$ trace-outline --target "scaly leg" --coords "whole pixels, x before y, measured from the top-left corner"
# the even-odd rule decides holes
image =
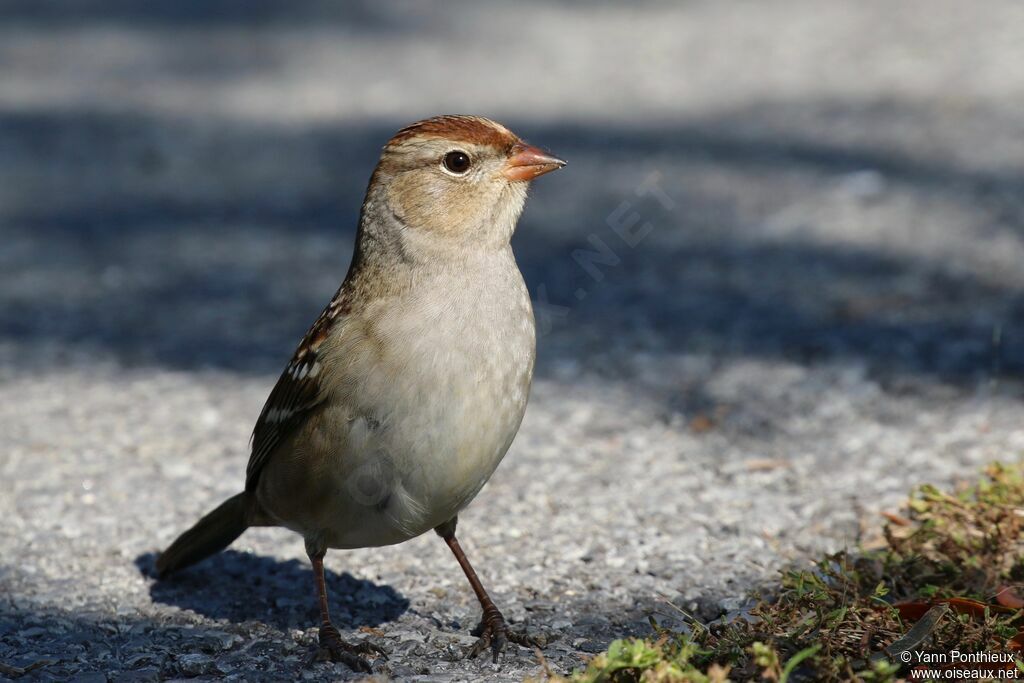
[[[342,639],[339,632],[330,621],[326,584],[324,574],[323,560],[325,553],[325,549],[312,549],[307,542],[307,550],[313,569],[321,620],[319,631],[319,650],[316,655],[316,661],[330,661],[343,663],[354,671],[368,673],[372,671],[369,663],[360,654],[384,654],[380,649],[368,643],[350,644]]]
[[[496,664],[510,641],[525,647],[537,647],[540,643],[526,634],[513,631],[509,628],[503,616],[489,596],[468,560],[455,535],[456,518],[436,528],[436,532],[441,536],[456,557],[481,605],[483,611],[480,623],[470,634],[480,637],[469,652],[468,657],[475,657],[490,648],[493,656],[493,660]]]

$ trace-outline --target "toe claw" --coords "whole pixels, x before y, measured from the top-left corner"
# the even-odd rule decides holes
[[[321,627],[319,635],[319,647],[315,657],[315,661],[330,661],[344,664],[354,671],[362,673],[372,673],[371,665],[359,654],[376,654],[384,656],[384,651],[374,644],[365,641],[353,644],[348,643],[341,638],[339,632],[331,625]]]
[[[538,641],[525,633],[510,630],[502,615],[495,610],[495,612],[485,614],[478,626],[471,631],[472,635],[479,637],[467,654],[467,658],[473,658],[490,649],[494,663],[498,664],[503,654],[506,650],[509,642],[529,648],[534,648],[540,645]]]
[[[508,630],[507,635],[508,641],[529,649],[538,648],[543,648],[545,644],[542,639],[535,637],[524,631],[516,631]]]
[[[352,644],[353,650],[362,654],[387,658],[388,652],[384,649],[375,643],[364,640]]]
[[[489,634],[484,634],[473,634],[475,635],[480,635],[478,639],[474,644],[468,654],[468,658],[475,658],[478,656],[489,647],[491,639]]]
[[[504,631],[498,631],[497,635],[493,637],[491,647],[493,657],[493,661],[496,665],[499,661],[500,657],[506,648],[508,641]]]

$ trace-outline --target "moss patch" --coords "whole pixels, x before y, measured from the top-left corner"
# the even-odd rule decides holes
[[[948,494],[928,485],[913,491],[904,515],[889,515],[877,547],[826,556],[809,569],[783,571],[779,588],[771,598],[753,596],[753,607],[741,616],[705,626],[684,615],[690,625],[685,633],[663,629],[652,619],[655,634],[649,638],[618,640],[567,679],[550,673],[549,681],[849,681],[893,681],[921,674],[921,659],[933,654],[948,657],[953,650],[1005,654],[1011,661],[983,666],[1022,668],[1020,650],[1024,640],[1024,552],[1024,465],[993,464],[977,483]]]

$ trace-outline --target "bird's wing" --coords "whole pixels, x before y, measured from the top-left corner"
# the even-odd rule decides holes
[[[306,419],[310,411],[324,401],[326,393],[322,384],[324,365],[321,348],[333,328],[340,323],[348,309],[343,288],[338,292],[308,331],[268,397],[255,426],[252,437],[252,449],[246,472],[246,491],[254,490],[260,473],[276,446]]]

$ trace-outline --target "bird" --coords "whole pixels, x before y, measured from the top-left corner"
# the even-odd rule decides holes
[[[458,516],[491,477],[515,438],[526,410],[536,357],[536,332],[531,300],[510,243],[533,179],[567,165],[562,159],[524,141],[498,122],[475,115],[440,115],[403,127],[387,142],[372,173],[362,205],[351,264],[341,286],[306,333],[270,393],[254,427],[244,489],[204,516],[156,558],[156,577],[165,578],[224,549],[250,527],[281,526],[302,535],[313,572],[320,618],[316,656],[366,673],[372,670],[365,656],[385,654],[376,644],[345,642],[330,618],[323,562],[326,551],[398,544],[433,530],[449,545],[483,610],[470,658],[490,650],[496,665],[510,641],[528,647],[536,641],[511,629],[481,582],[455,536]]]

